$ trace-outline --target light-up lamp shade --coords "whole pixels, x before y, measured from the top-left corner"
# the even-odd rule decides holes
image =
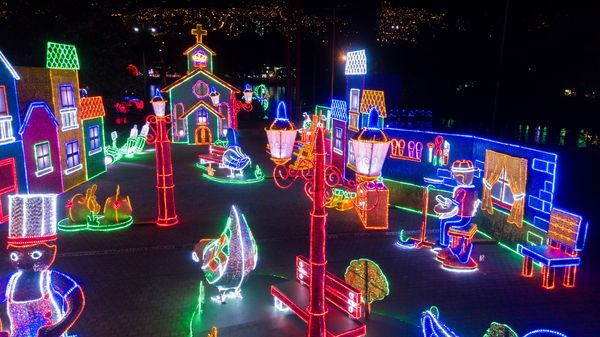
[[[378,116],[379,114],[376,108],[371,108],[369,115],[369,126],[361,130],[359,134],[352,138],[352,144],[354,153],[356,174],[362,179],[366,181],[373,181],[379,177],[384,162],[390,145],[390,139],[384,132],[377,127]]]
[[[250,104],[252,100],[252,97],[254,93],[250,84],[246,84],[245,86],[245,90],[243,92],[244,99],[246,104]]]
[[[280,102],[277,108],[277,117],[266,131],[272,160],[277,164],[284,164],[291,159],[295,141],[297,130],[292,122],[288,120],[284,101]]]
[[[154,112],[157,117],[164,117],[165,115],[166,102],[163,98],[160,93],[160,89],[158,88],[157,87],[155,95],[150,101],[153,107]]]
[[[216,89],[215,87],[211,87],[209,96],[214,106],[218,106],[220,101],[220,93],[216,91]]]

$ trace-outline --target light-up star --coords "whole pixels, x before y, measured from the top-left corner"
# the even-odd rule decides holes
[[[196,37],[197,43],[202,43],[202,37],[207,35],[207,31],[203,29],[202,28],[201,24],[197,24],[196,28],[192,29],[191,31],[192,35],[195,35]]]

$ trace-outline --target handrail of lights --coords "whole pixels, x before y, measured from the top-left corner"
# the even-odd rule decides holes
[[[148,145],[153,145],[157,142],[170,142],[168,137],[173,127],[171,116],[170,114],[165,116],[166,101],[164,99],[161,95],[159,89],[157,88],[155,95],[151,100],[154,110],[155,114],[148,115],[145,120],[152,131],[146,135],[146,141]],[[159,120],[166,125],[171,124],[169,128],[165,130],[164,134],[160,133],[161,128],[158,122]],[[153,127],[156,126],[157,128]]]
[[[391,141],[384,132],[376,127],[378,114],[376,108],[372,108],[369,117],[369,127],[364,128],[354,137],[352,143],[356,161],[356,172],[357,180],[345,180],[341,172],[336,166],[328,165],[324,168],[325,204],[331,202],[335,196],[334,188],[343,188],[348,192],[355,207],[360,210],[367,212],[375,208],[379,200],[379,190],[376,181],[379,177]],[[305,194],[314,201],[313,170],[317,166],[309,159],[300,159],[296,165],[297,169],[284,166],[291,160],[297,131],[294,125],[288,118],[284,101],[278,103],[276,118],[266,131],[268,139],[271,156],[276,165],[273,171],[273,177],[277,186],[283,189],[289,188],[299,178],[305,181],[304,190]],[[324,127],[320,122],[314,135],[315,149],[319,142],[323,142]],[[368,205],[366,198],[369,190],[376,191],[376,199],[372,205]]]

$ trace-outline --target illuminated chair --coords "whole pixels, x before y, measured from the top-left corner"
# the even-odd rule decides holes
[[[451,227],[448,230],[448,235],[451,237],[450,254],[443,257],[439,257],[443,250],[438,254],[438,259],[441,259],[444,267],[452,269],[456,269],[473,270],[477,268],[478,264],[471,256],[473,247],[472,240],[477,231],[477,225],[472,223],[465,228],[459,229]]]
[[[539,261],[542,265],[542,270],[543,280],[542,287],[549,289],[554,288],[555,268],[565,268],[563,283],[564,287],[574,287],[576,270],[580,263],[580,258],[577,253],[582,251],[584,246],[587,233],[588,221],[584,224],[581,216],[572,214],[562,210],[554,208],[551,212],[548,231],[548,244],[521,246],[520,253],[524,256],[522,276],[527,277],[533,277],[533,261]]]

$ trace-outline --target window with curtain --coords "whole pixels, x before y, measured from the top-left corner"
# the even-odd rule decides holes
[[[490,150],[486,150],[485,169],[483,183],[483,193],[481,207],[482,210],[486,210],[489,214],[493,214],[493,203],[510,210],[510,212],[507,222],[514,224],[520,228],[523,220],[525,200],[525,191],[527,179],[527,159],[515,157],[500,153]]]

